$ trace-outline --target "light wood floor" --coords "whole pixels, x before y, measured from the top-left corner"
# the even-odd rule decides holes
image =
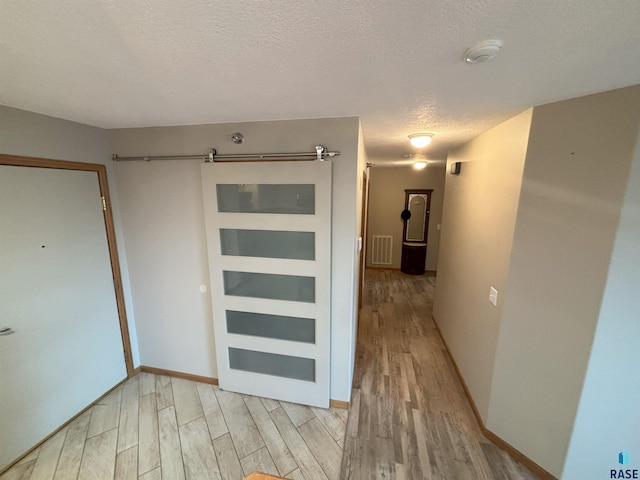
[[[143,373],[127,381],[2,476],[0,480],[135,479],[145,480],[240,479],[254,471],[284,476],[293,480],[352,479],[474,480],[479,479],[532,480],[535,476],[490,442],[481,433],[430,317],[434,277],[404,275],[396,271],[368,270],[366,277],[365,301],[360,320],[352,403],[347,426],[347,411],[339,409],[324,410],[226,392],[207,384]]]
[[[255,471],[282,476],[295,480],[338,479],[348,411],[343,409],[319,409],[223,391],[211,385],[180,379],[141,373],[112,392],[1,477],[1,480],[61,480],[82,479],[109,480],[113,479],[168,480],[210,479],[239,480]]]
[[[352,403],[345,441],[341,479],[374,479],[452,480],[535,479],[533,474],[484,437],[480,430],[431,318],[435,277],[413,276],[390,270],[368,270],[366,274],[364,305],[360,317],[355,374],[352,393]]]

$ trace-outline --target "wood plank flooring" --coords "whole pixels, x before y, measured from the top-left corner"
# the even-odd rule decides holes
[[[405,480],[491,480],[495,479],[528,480],[536,478],[532,473],[483,436],[431,318],[433,293],[436,277],[406,275],[398,271],[371,269],[366,272],[364,300],[360,316],[351,407],[345,440],[340,479],[348,480],[390,479]]]
[[[360,318],[351,410],[326,410],[222,391],[211,385],[142,372],[96,402],[90,409],[0,477],[0,480],[192,480],[196,479],[239,480],[255,471],[296,480],[378,479],[449,480],[483,479],[530,480],[536,477],[482,435],[431,319],[434,277],[409,276],[396,271],[367,270],[364,303]]]
[[[211,385],[146,373],[141,373],[126,382],[97,402],[87,411],[0,477],[1,480],[207,480],[239,480],[256,471],[297,480],[338,479],[348,412],[343,409],[319,409],[223,391]]]

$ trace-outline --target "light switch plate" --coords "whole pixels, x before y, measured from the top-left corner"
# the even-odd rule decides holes
[[[497,304],[498,291],[493,287],[490,287],[489,300],[492,305],[496,306]]]

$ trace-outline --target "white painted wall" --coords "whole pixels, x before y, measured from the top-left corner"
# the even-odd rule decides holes
[[[217,377],[210,295],[199,292],[199,285],[209,283],[200,179],[200,161],[116,163],[115,169],[122,209],[122,220],[139,334],[141,364],[205,376]],[[332,258],[331,399],[347,401],[350,397],[354,346],[355,300],[353,293],[358,265],[355,244],[359,229],[357,218],[357,191],[359,118],[350,118],[300,120],[111,130],[109,134],[112,152],[121,155],[171,155],[205,153],[213,146],[221,153],[245,153],[314,151],[315,145],[322,144],[332,150],[339,150],[341,155],[333,159]],[[246,139],[242,145],[233,145],[229,136],[235,132],[242,132]]]
[[[8,107],[0,105],[0,153],[81,162],[103,164],[107,166],[107,170],[118,252],[119,256],[134,367],[140,365],[134,313],[127,266],[127,254],[123,240],[118,192],[111,160],[107,131],[99,128]]]
[[[562,476],[563,479],[610,478],[610,469],[640,469],[640,276],[640,144],[636,143],[634,158],[626,188],[626,193],[610,264],[607,281],[587,370]],[[621,451],[629,451],[631,463],[624,467],[617,463],[617,454]],[[635,109],[640,112],[640,101],[635,101]],[[640,140],[640,128],[637,135]]]
[[[127,249],[132,293],[135,300],[136,321],[139,334],[139,346],[142,365],[205,376],[215,377],[215,357],[213,347],[213,324],[204,320],[211,318],[211,304],[208,293],[199,292],[200,285],[209,285],[201,190],[200,161],[172,162],[116,164],[115,168],[122,206],[122,222]]]

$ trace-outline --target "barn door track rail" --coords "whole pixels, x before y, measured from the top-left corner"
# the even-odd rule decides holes
[[[279,153],[236,154],[218,154],[215,148],[211,148],[207,155],[179,155],[157,156],[136,156],[122,157],[116,154],[112,154],[113,161],[146,161],[169,160],[203,160],[208,163],[221,162],[231,162],[235,161],[244,162],[275,161],[295,160],[318,161],[324,161],[341,154],[339,151],[329,151],[324,145],[316,145],[315,152]]]

